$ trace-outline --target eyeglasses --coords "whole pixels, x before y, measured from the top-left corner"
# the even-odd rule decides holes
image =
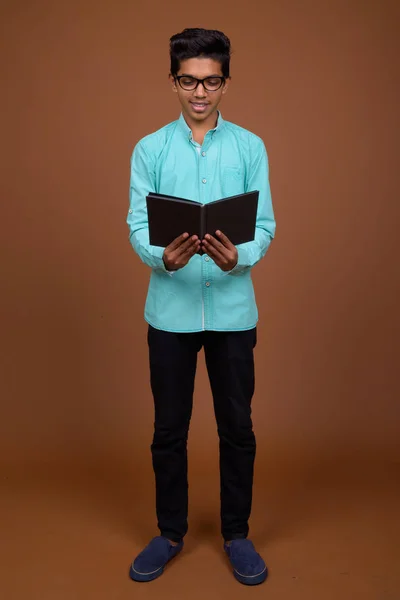
[[[198,79],[191,76],[182,75],[180,76],[175,76],[175,78],[178,82],[181,88],[187,91],[195,91],[200,83],[201,83],[206,91],[216,91],[221,88],[221,87],[225,81],[225,77],[217,76],[207,77],[203,79]]]

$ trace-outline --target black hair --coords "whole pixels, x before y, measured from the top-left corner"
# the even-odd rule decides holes
[[[180,33],[173,35],[170,39],[170,43],[171,75],[176,76],[179,70],[181,61],[186,60],[191,58],[204,57],[210,58],[220,62],[223,76],[228,78],[230,74],[230,64],[231,46],[229,38],[221,31],[198,28],[186,28]]]

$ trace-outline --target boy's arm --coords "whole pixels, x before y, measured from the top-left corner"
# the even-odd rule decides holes
[[[260,140],[255,150],[250,163],[249,174],[245,188],[246,192],[255,190],[259,190],[259,196],[256,223],[255,237],[253,241],[238,245],[237,247],[238,255],[238,261],[236,266],[226,274],[235,275],[251,268],[263,258],[275,234],[276,225],[272,203],[269,179],[269,169],[268,158],[264,143]]]
[[[129,238],[133,248],[143,262],[153,269],[169,273],[166,269],[163,260],[164,248],[150,245],[149,240],[149,231],[146,200],[148,193],[155,190],[155,169],[154,158],[150,157],[145,150],[142,144],[139,141],[134,150],[131,159],[130,187],[129,196],[129,209],[127,219],[127,223],[129,227]]]

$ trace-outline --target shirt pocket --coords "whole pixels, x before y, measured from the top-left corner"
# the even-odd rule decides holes
[[[223,190],[224,196],[229,196],[244,193],[244,174],[242,168],[239,166],[222,165],[222,174]]]

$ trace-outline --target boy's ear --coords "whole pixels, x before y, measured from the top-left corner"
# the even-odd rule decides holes
[[[227,78],[224,84],[223,91],[222,89],[222,94],[225,94],[228,90],[229,85],[230,81],[230,77],[228,78]]]
[[[169,79],[172,86],[173,91],[176,92],[177,92],[176,81],[172,74],[169,74]]]

